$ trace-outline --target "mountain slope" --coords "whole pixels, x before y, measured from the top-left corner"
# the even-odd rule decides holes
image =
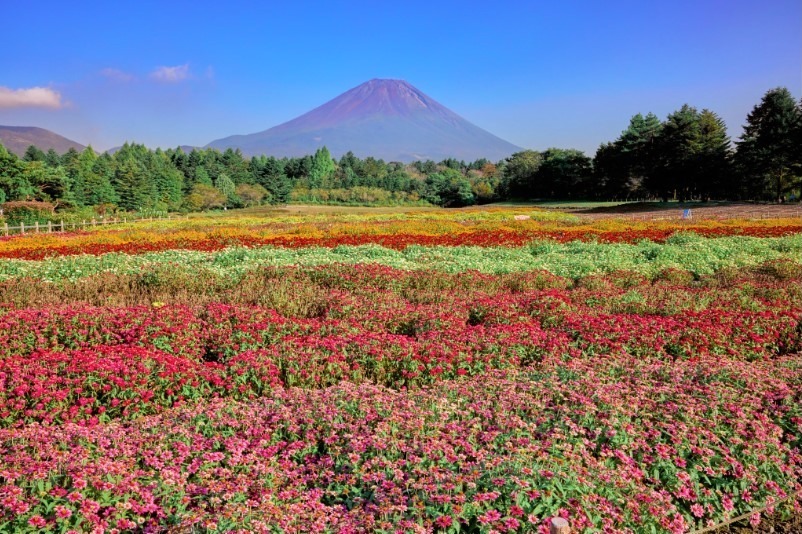
[[[404,81],[375,79],[356,87],[315,109],[292,120],[264,131],[248,135],[236,135],[214,141],[206,146],[219,149],[240,148],[245,155],[303,156],[325,145],[336,158],[350,150],[360,157],[372,156],[390,161],[411,161],[421,159],[441,160],[450,157],[471,161],[483,157],[497,161],[521,149],[474,125]]]
[[[57,153],[62,154],[73,148],[78,151],[83,151],[86,147],[78,143],[46,129],[35,127],[9,126],[0,126],[0,142],[5,148],[21,157],[31,144],[46,152],[52,147]]]

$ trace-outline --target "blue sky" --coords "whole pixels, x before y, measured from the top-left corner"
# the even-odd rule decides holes
[[[615,139],[635,113],[652,111],[662,118],[685,103],[711,109],[723,117],[736,138],[747,114],[769,88],[786,85],[798,99],[802,94],[802,4],[799,0],[733,1],[642,1],[482,2],[266,2],[37,2],[5,0],[0,43],[0,124],[40,126],[102,150],[132,139],[152,146],[203,145],[220,137],[263,130],[290,119],[371,78],[402,78],[475,124],[525,148],[574,147],[592,154],[601,142]]]

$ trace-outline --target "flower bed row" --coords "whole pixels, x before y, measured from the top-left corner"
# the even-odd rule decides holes
[[[578,531],[681,533],[768,505],[773,513],[776,503],[802,489],[800,362],[798,356],[748,364],[712,356],[674,361],[617,354],[600,363],[591,357],[552,362],[527,372],[493,373],[399,392],[372,385],[346,383],[319,390],[275,388],[268,398],[242,402],[220,399],[189,404],[152,416],[91,427],[66,424],[56,429],[34,425],[0,431],[0,526],[14,532],[117,529],[150,532],[193,528],[208,532],[432,532],[547,532],[544,522],[553,515],[566,516]],[[784,502],[782,512],[800,503]]]
[[[65,244],[63,239],[53,240],[45,245],[35,241],[24,244],[8,241],[0,244],[0,258],[38,260],[53,257],[87,254],[96,255],[111,253],[140,254],[177,249],[212,252],[234,246],[249,247],[269,246],[295,249],[313,247],[333,248],[343,246],[377,245],[394,250],[402,250],[410,246],[438,246],[519,247],[536,240],[551,240],[562,243],[574,241],[588,241],[604,243],[635,243],[642,240],[663,242],[676,233],[691,231],[703,237],[722,237],[736,235],[755,237],[778,237],[802,233],[802,223],[773,226],[743,225],[739,226],[680,226],[657,228],[603,230],[590,227],[552,229],[524,229],[496,228],[432,234],[400,233],[389,234],[349,233],[338,235],[324,234],[309,236],[294,234],[263,237],[236,230],[224,233],[215,232],[199,236],[167,235],[134,239],[123,235],[89,233],[76,235]]]
[[[756,266],[769,261],[785,260],[799,264],[802,257],[802,233],[778,238],[725,237],[706,238],[693,234],[674,234],[663,244],[644,240],[634,244],[612,244],[572,241],[568,243],[541,241],[522,247],[433,247],[414,245],[400,251],[374,245],[292,249],[271,247],[244,248],[235,247],[213,252],[177,250],[136,255],[118,254],[67,256],[38,261],[8,260],[0,262],[0,280],[26,276],[48,280],[74,279],[102,272],[139,273],[148,268],[162,266],[171,271],[188,270],[208,276],[238,277],[256,267],[297,265],[304,266],[373,263],[405,270],[454,272],[477,271],[496,274],[545,270],[557,275],[575,278],[624,270],[654,277],[666,269],[684,269],[699,277],[724,268]]]
[[[423,277],[374,266],[340,268],[272,272],[267,280],[296,276],[290,285],[277,287],[289,296],[278,310],[253,304],[167,305],[118,307],[71,306],[46,309],[8,310],[0,316],[0,333],[5,341],[0,348],[0,420],[5,426],[30,422],[99,421],[154,412],[205,396],[226,396],[245,399],[267,394],[276,386],[322,388],[344,381],[376,383],[395,388],[423,385],[497,369],[527,368],[545,361],[584,358],[603,360],[618,355],[656,357],[667,361],[696,359],[712,356],[740,361],[761,361],[800,351],[802,297],[799,278],[699,287],[690,282],[650,281],[627,274],[588,278],[569,288],[565,280],[543,274],[500,278],[474,273],[466,277],[432,272]],[[316,293],[325,305],[310,315],[304,306],[310,293]],[[276,288],[265,284],[263,292],[269,296]]]

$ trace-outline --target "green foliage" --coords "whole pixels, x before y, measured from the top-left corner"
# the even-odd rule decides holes
[[[50,203],[34,201],[18,201],[14,202],[8,202],[2,205],[3,214],[6,221],[9,225],[18,225],[21,223],[30,226],[36,223],[42,224],[46,224],[54,210],[54,206]]]
[[[800,176],[802,176],[802,116],[802,103],[797,104],[787,88],[776,88],[767,92],[759,103],[748,116],[744,131],[738,144],[737,159],[743,177],[744,191],[750,198],[770,198],[779,199],[800,187]]]
[[[236,190],[236,186],[229,176],[224,173],[219,175],[215,181],[215,187],[227,198],[232,198]]]
[[[27,167],[24,162],[20,161],[15,155],[9,152],[0,144],[0,190],[2,190],[5,198],[9,200],[26,200],[31,199],[34,195],[34,190],[29,181],[26,173]]]
[[[475,198],[470,183],[467,178],[458,171],[450,168],[447,168],[440,172],[431,174],[426,178],[423,198],[430,203],[446,207],[458,207],[471,205],[475,203]]]
[[[542,153],[542,161],[536,176],[540,189],[544,194],[538,196],[550,198],[570,198],[583,195],[587,188],[587,183],[592,174],[592,162],[582,151],[572,149],[551,148]]]
[[[292,191],[290,199],[295,202],[310,203],[315,204],[319,203],[328,204],[364,206],[387,206],[410,205],[429,205],[415,193],[408,193],[401,191],[388,191],[383,189],[359,186],[349,188],[321,189],[310,189],[302,187],[297,187]]]
[[[213,209],[218,209],[224,207],[229,200],[224,193],[215,187],[204,184],[196,184],[193,188],[192,192],[185,199],[185,208],[191,211],[199,211]]]
[[[258,184],[241,184],[235,187],[235,195],[241,205],[247,207],[261,204],[264,201],[270,202],[271,196],[269,192],[262,186]]]
[[[311,188],[317,188],[325,186],[328,179],[333,176],[336,169],[335,164],[328,149],[324,146],[316,151],[312,159],[312,165],[309,174],[309,183]]]
[[[526,150],[513,154],[506,162],[503,185],[503,193],[506,198],[535,198],[537,190],[537,173],[542,163],[542,154],[536,151],[530,150]]]

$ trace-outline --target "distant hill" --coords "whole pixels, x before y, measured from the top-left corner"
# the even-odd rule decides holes
[[[187,145],[181,145],[178,147],[170,147],[173,148],[180,148],[183,152],[188,153],[195,149],[200,147],[196,147]],[[112,155],[118,151],[123,147],[121,146],[116,146],[105,151],[108,155]]]
[[[469,161],[485,157],[494,161],[504,158],[522,149],[472,124],[405,81],[399,80],[373,79],[356,87],[317,108],[290,121],[261,132],[245,135],[236,135],[213,141],[206,146],[217,149],[238,148],[247,156],[266,154],[281,157],[295,157],[313,153],[325,144],[335,158],[349,151],[360,157],[371,156],[389,161],[442,160],[449,157]]]
[[[62,154],[73,148],[78,151],[82,151],[87,147],[46,129],[35,127],[11,126],[0,126],[0,143],[11,152],[21,157],[28,147],[33,145],[46,152],[50,149],[54,149],[57,153]]]

